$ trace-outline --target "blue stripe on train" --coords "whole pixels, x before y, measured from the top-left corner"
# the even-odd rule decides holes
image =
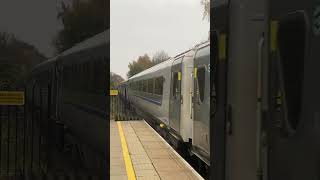
[[[152,99],[137,95],[133,95],[135,96],[150,102],[158,105],[161,106],[161,102],[159,101],[154,100]]]

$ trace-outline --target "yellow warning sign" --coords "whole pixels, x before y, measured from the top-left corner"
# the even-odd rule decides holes
[[[110,90],[110,96],[117,96],[118,94],[118,90]]]
[[[178,72],[178,80],[181,81],[181,72]]]
[[[222,34],[219,36],[218,43],[219,59],[222,60],[226,58],[226,34]]]
[[[24,105],[25,101],[24,95],[24,91],[0,91],[0,105]]]
[[[272,52],[276,51],[277,47],[277,41],[278,21],[271,21],[270,30],[270,49]]]

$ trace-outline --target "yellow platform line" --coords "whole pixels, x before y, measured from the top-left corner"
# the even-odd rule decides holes
[[[129,153],[128,148],[124,134],[121,124],[121,122],[117,121],[118,128],[120,137],[121,143],[122,148],[123,156],[125,163],[128,179],[129,180],[136,180],[136,178],[132,163]]]

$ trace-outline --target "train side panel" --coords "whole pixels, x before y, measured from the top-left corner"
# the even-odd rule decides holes
[[[164,67],[152,72],[150,72],[144,75],[140,76],[136,76],[129,79],[128,83],[133,84],[133,88],[130,88],[131,104],[136,105],[139,110],[144,112],[149,114],[147,115],[152,115],[156,119],[167,125],[169,124],[169,111],[167,107],[169,107],[169,99],[168,99],[170,91],[170,75],[171,67],[166,65],[162,66]],[[153,80],[154,86],[154,92],[149,92],[148,84]],[[169,61],[164,63],[170,63]]]

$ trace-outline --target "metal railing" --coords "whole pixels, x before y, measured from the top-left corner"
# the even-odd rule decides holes
[[[27,143],[26,142],[27,138],[26,133],[26,124],[25,117],[26,113],[25,112],[26,110],[24,105],[16,105],[8,103],[8,105],[0,105],[0,180],[4,177],[17,177],[14,179],[18,179],[18,177],[22,177],[26,170],[26,147]],[[5,87],[1,87],[1,91],[5,90],[6,91],[24,91],[24,88],[14,88],[10,86],[7,86],[6,89],[2,89]],[[1,97],[4,99],[8,98],[8,102],[10,102],[10,97]]]
[[[64,159],[64,157],[60,157],[61,154],[57,154],[58,150],[55,146],[53,121],[48,115],[50,100],[50,87],[45,88],[43,87],[36,92],[27,93],[25,88],[19,89],[5,89],[5,91],[24,91],[26,102],[24,105],[0,105],[0,179],[34,180],[41,179],[93,179],[91,180],[106,178],[107,172],[103,172],[76,171],[72,168],[68,169],[59,169],[59,165],[63,164],[64,160],[59,163],[60,159]],[[40,95],[37,104],[34,98],[36,94]],[[36,90],[34,86],[32,90]],[[52,161],[53,158],[55,162]]]
[[[117,121],[124,120],[137,120],[141,119],[136,112],[135,109],[125,96],[120,92],[116,94],[118,95],[110,95],[110,119],[113,119]]]

